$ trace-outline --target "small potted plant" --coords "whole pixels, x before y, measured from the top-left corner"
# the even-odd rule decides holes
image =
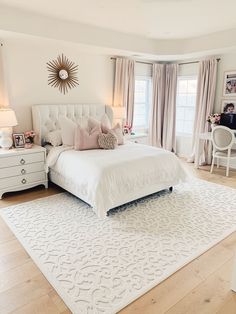
[[[211,129],[218,125],[219,125],[220,121],[220,119],[221,115],[217,113],[216,113],[209,115],[207,121],[208,122],[211,124]]]
[[[31,131],[27,131],[24,133],[25,137],[25,148],[32,148],[34,140],[35,134],[35,133],[32,129]]]

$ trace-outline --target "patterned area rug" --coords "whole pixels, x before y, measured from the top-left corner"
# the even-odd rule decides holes
[[[110,314],[115,313],[178,270],[231,233],[236,230],[236,190],[198,180],[193,181],[177,186],[172,193],[168,191],[162,192],[113,210],[107,218],[103,220],[98,218],[88,205],[69,194],[65,193],[2,209],[2,215],[5,220],[41,270],[74,314]]]

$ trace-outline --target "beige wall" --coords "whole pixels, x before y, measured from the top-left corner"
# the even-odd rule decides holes
[[[109,56],[95,53],[93,48],[84,48],[75,44],[29,37],[30,38],[12,38],[4,39],[4,50],[3,61],[5,68],[5,78],[8,88],[8,93],[10,106],[15,110],[19,124],[16,128],[16,131],[24,131],[32,128],[31,111],[31,105],[36,104],[71,103],[101,103],[112,104],[113,81],[114,71],[114,62],[111,61]],[[46,62],[56,58],[60,53],[64,53],[68,58],[79,66],[78,71],[79,86],[71,90],[65,95],[61,94],[57,88],[53,88],[47,84],[48,72],[46,68]]]
[[[220,112],[221,110],[222,104],[222,100],[225,99],[231,99],[235,101],[236,101],[236,97],[232,98],[233,97],[223,97],[223,88],[224,72],[226,71],[230,71],[235,70],[236,72],[236,52],[232,53],[225,54],[220,56],[221,60],[219,63],[218,68],[217,88],[216,91],[215,110],[215,112]]]

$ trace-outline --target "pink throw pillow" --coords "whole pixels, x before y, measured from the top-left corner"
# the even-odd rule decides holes
[[[114,134],[117,138],[118,142],[118,145],[123,145],[124,143],[124,138],[122,129],[119,123],[118,123],[111,129],[109,129],[105,127],[102,124],[101,130],[102,128],[102,132],[106,134],[110,132],[110,133]]]
[[[75,150],[81,150],[98,149],[100,148],[98,142],[99,133],[100,135],[101,133],[101,128],[97,127],[95,127],[89,131],[86,129],[79,126],[78,126],[75,133],[75,140],[74,147],[75,145]]]

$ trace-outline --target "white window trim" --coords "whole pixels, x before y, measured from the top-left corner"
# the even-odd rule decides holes
[[[179,81],[180,80],[197,80],[197,75],[178,75],[177,80],[177,85]],[[179,137],[192,137],[193,135],[193,131],[192,133],[178,132],[176,130],[176,136]],[[178,107],[185,108],[189,108],[189,106],[178,106]],[[178,94],[178,89],[177,91],[177,96]],[[176,108],[177,110],[177,105],[176,104]],[[195,106],[194,108],[196,108]],[[197,90],[196,91],[197,93]],[[193,127],[194,129],[194,126]]]
[[[135,81],[138,80],[145,80],[149,82],[148,85],[149,89],[149,93],[147,93],[145,103],[148,103],[149,105],[149,110],[151,106],[152,96],[152,76],[142,75],[136,75],[135,77]],[[147,125],[145,126],[139,126],[137,127],[133,126],[133,131],[135,132],[144,133],[148,134],[149,124],[149,115],[148,113],[147,120]],[[136,103],[139,104],[144,103],[142,102]],[[134,105],[135,107],[135,102]]]

